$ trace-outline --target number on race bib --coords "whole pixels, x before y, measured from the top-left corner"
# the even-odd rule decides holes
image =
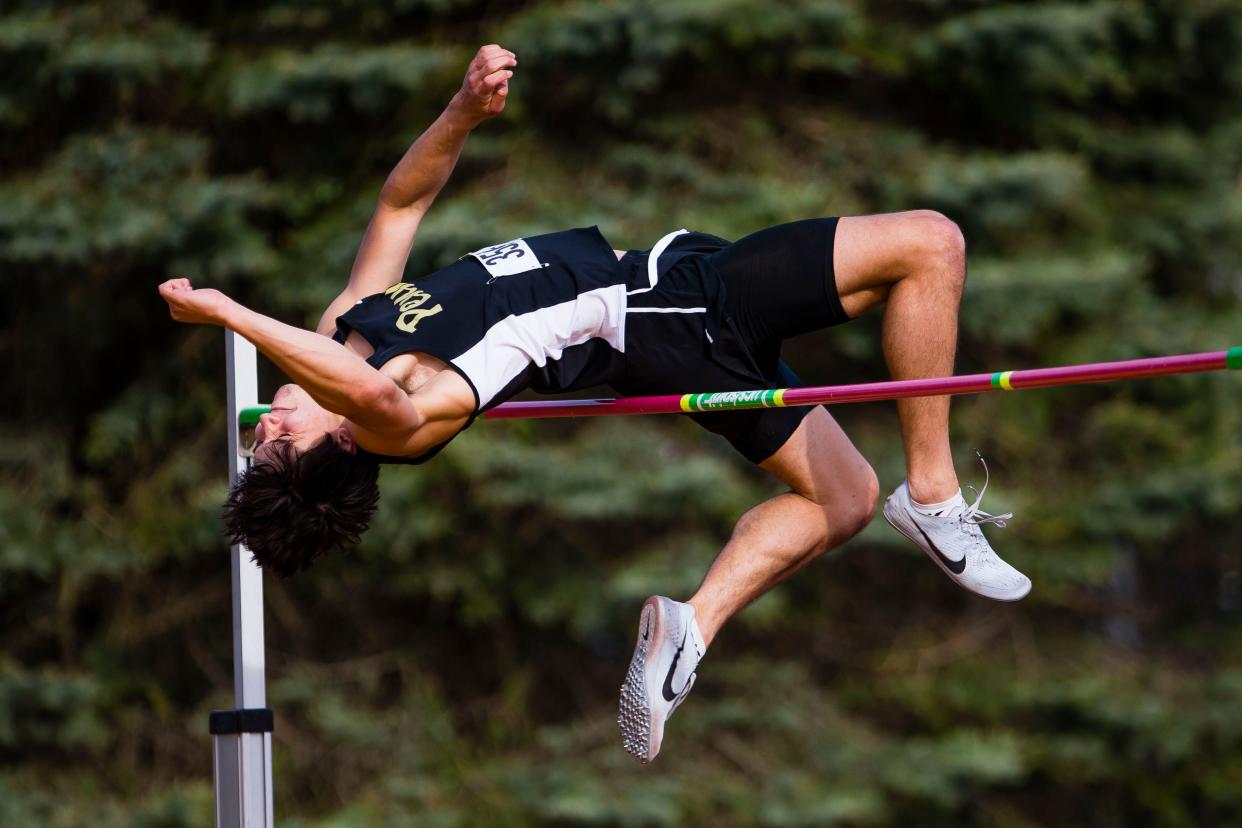
[[[483,248],[469,254],[477,259],[487,270],[492,279],[517,274],[545,267],[523,238]]]

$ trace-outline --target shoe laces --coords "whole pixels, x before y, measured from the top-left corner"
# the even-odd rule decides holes
[[[977,527],[981,524],[988,523],[993,524],[1000,528],[1006,527],[1006,521],[1013,518],[1013,512],[996,515],[985,512],[980,507],[980,503],[990,481],[990,475],[985,461],[980,452],[976,451],[976,455],[983,465],[985,472],[985,480],[982,489],[977,490],[972,486],[968,486],[975,495],[975,501],[961,512],[960,519]]]

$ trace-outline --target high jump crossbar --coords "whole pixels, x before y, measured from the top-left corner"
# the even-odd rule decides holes
[[[508,402],[487,411],[481,416],[490,419],[525,419],[703,412],[865,402],[924,396],[959,395],[1112,381],[1242,368],[1242,345],[1227,350],[1065,366],[931,378],[842,385],[574,400],[547,400]],[[240,411],[242,429],[251,429],[270,406],[254,405]]]
[[[955,395],[1101,382],[1157,376],[1242,368],[1242,346],[1219,351],[1067,366],[921,379],[888,381],[845,385],[579,400],[546,400],[513,402],[500,405],[484,413],[488,419],[514,419],[702,412],[849,403],[927,396]]]

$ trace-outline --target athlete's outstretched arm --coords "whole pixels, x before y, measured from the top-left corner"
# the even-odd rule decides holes
[[[326,310],[317,328],[318,333],[330,335],[335,328],[335,320],[359,299],[385,289],[400,280],[421,220],[447,181],[457,162],[469,133],[482,122],[499,114],[504,108],[516,59],[514,53],[494,44],[482,47],[472,60],[460,89],[440,116],[410,147],[388,177],[380,193],[378,204],[361,242],[346,289]]]
[[[423,426],[422,417],[396,385],[356,354],[330,338],[283,323],[242,306],[219,291],[211,289],[194,289],[187,278],[170,279],[159,286],[159,292],[168,304],[173,318],[181,322],[219,325],[234,330],[250,341],[308,393],[320,405],[377,434],[408,434]]]

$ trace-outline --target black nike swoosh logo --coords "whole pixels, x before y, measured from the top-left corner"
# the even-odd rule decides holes
[[[946,557],[936,546],[927,534],[916,524],[916,528],[928,543],[934,553],[945,566],[950,571],[955,574],[961,574],[964,570],[966,565],[965,556],[958,561],[954,561]]]
[[[662,693],[665,700],[671,702],[675,700],[678,694],[673,690],[672,685],[675,671],[685,645],[686,637],[688,634],[688,627],[685,635],[683,633],[683,639],[676,652],[668,672],[662,689]]]

